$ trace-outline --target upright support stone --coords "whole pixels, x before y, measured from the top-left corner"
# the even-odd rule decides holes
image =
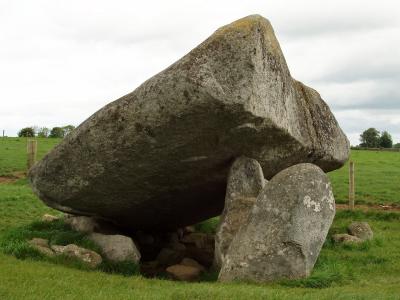
[[[35,164],[37,155],[37,141],[35,140],[28,140],[27,143],[27,168],[29,171],[34,164]]]
[[[335,214],[335,204],[329,180],[320,168],[311,164],[299,164],[281,171],[268,182],[258,197],[252,209],[247,223],[241,227],[232,241],[224,260],[219,276],[219,280],[224,282],[240,280],[258,282],[267,282],[285,279],[295,279],[307,277],[311,272],[321,249]]]
[[[253,206],[258,195],[262,189],[266,181],[264,178],[262,169],[260,165],[256,160],[242,156],[235,160],[231,167],[228,177],[225,201],[225,205],[215,237],[215,249],[214,268],[219,270],[232,240],[242,224],[246,224],[250,211]]]

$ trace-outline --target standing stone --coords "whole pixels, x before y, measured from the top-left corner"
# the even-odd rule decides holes
[[[139,263],[141,257],[140,253],[135,244],[131,238],[126,236],[116,234],[114,235],[109,235],[98,233],[92,233],[87,237],[100,247],[104,256],[109,260],[114,262],[129,261]]]
[[[245,157],[240,157],[233,163],[228,176],[224,210],[220,218],[220,223],[217,229],[215,237],[215,249],[214,268],[219,270],[233,238],[241,226],[247,223],[248,217],[258,195],[264,186],[265,181],[260,164],[256,160]]]
[[[236,21],[221,28],[189,53],[166,69],[146,81],[134,91],[100,109],[64,138],[65,139],[30,170],[29,179],[35,193],[49,206],[68,213],[99,217],[130,229],[149,231],[159,230],[170,231],[219,215],[223,210],[227,176],[232,159],[242,155],[256,159],[263,168],[265,177],[269,179],[280,171],[292,165],[303,162],[312,162],[327,172],[341,167],[348,158],[349,143],[327,105],[317,92],[292,78],[270,22],[259,15],[253,15]]]
[[[282,171],[272,178],[259,195],[251,212],[247,225],[242,226],[234,238],[228,250],[219,275],[219,281],[229,281],[240,280],[260,282],[268,282],[286,278],[291,279],[303,278],[308,276],[312,270],[324,242],[335,213],[335,204],[329,180],[320,168],[311,164],[298,164]]]

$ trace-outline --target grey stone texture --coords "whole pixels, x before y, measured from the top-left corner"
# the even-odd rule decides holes
[[[350,234],[357,237],[363,241],[373,239],[373,232],[371,228],[367,222],[353,222],[348,226],[348,230],[349,234]]]
[[[318,165],[325,171],[331,171],[343,165],[349,155],[349,143],[327,105],[317,92],[292,78],[270,22],[259,15],[252,15],[236,21],[219,29],[206,40],[182,58],[161,72],[146,81],[132,92],[106,105],[87,119],[29,171],[29,179],[34,192],[49,206],[68,213],[99,217],[127,228],[150,230],[171,230],[198,222],[220,214],[223,209],[227,174],[233,159],[242,155],[256,159],[263,168],[265,178],[269,179],[281,170],[298,163],[309,162]]]
[[[335,211],[335,203],[329,180],[325,173],[318,166],[311,164],[299,164],[281,171],[268,182],[258,197],[249,217],[248,222],[241,227],[233,239],[225,257],[219,276],[219,280],[225,282],[239,280],[259,282],[267,282],[282,279],[294,279],[308,277],[315,263],[334,217]]]
[[[264,178],[262,169],[260,165],[256,160],[242,156],[235,160],[231,168],[228,176],[224,210],[220,218],[220,222],[215,234],[215,250],[214,267],[217,271],[221,266],[227,251],[233,238],[241,226],[247,223],[248,217],[259,193],[260,193],[266,182]]]
[[[137,263],[140,261],[141,255],[134,242],[131,238],[123,235],[115,234],[111,235],[98,233],[92,233],[87,237],[100,247],[105,258],[113,262],[130,261]]]

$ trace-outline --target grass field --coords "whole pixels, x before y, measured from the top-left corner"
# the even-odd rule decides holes
[[[64,263],[57,264],[39,257],[29,257],[18,259],[11,255],[0,253],[0,299],[188,299],[373,299],[400,299],[400,213],[379,211],[360,212],[338,211],[328,237],[310,279],[259,285],[244,283],[221,284],[216,282],[184,283],[158,279],[147,279],[140,276],[126,276],[103,273],[99,270],[92,271],[79,268],[72,264]],[[356,163],[357,179],[357,198],[367,203],[399,203],[398,190],[400,163],[400,153],[353,151],[352,158]],[[22,178],[12,183],[0,184],[0,244],[10,240],[8,236],[34,228],[38,229],[40,217],[46,212],[57,213],[44,205],[32,194],[26,179]],[[23,170],[26,163],[25,156],[25,139],[10,139],[0,140],[0,173],[4,175]],[[329,237],[334,233],[344,232],[346,226],[353,220],[361,220],[368,221],[374,231],[374,240],[355,246],[334,245]],[[347,169],[341,169],[330,174],[337,200],[345,200],[347,196]],[[39,140],[39,157],[59,142],[58,140]],[[216,227],[215,218],[198,226],[201,230],[210,231]],[[58,233],[64,229],[57,227]]]
[[[8,175],[16,171],[24,171],[26,167],[27,162],[26,147],[28,138],[0,138],[0,176]],[[38,159],[42,158],[47,152],[60,142],[60,139],[54,138],[37,138],[38,142]]]

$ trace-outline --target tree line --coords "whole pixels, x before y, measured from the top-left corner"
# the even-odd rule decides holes
[[[46,127],[42,127],[34,126],[22,128],[18,133],[19,138],[20,137],[33,137],[48,138],[46,137],[53,138],[63,138],[75,129],[75,126],[71,125],[65,125],[67,126],[58,127],[54,127],[51,129]]]
[[[381,132],[374,128],[370,128],[366,130],[360,135],[360,142],[359,147],[370,148],[400,148],[400,143],[393,144],[393,140],[391,135],[386,131]]]

